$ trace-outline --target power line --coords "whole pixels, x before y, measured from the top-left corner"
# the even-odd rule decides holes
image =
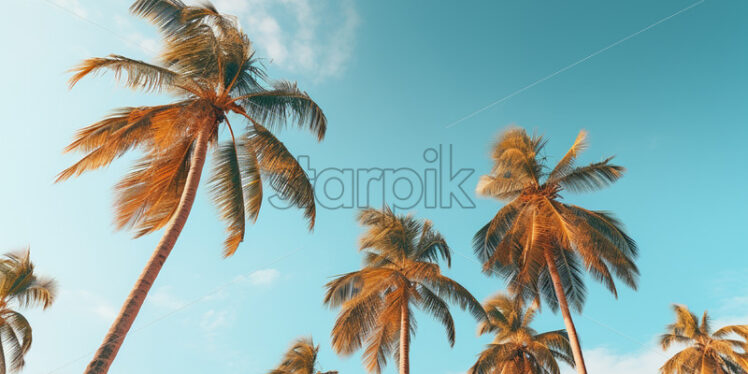
[[[469,114],[445,126],[445,128],[450,128],[455,126],[513,97],[570,69],[608,50],[642,33],[647,31],[660,24],[703,3],[706,0],[700,0],[660,20],[607,46],[594,52],[583,58],[529,84]]]

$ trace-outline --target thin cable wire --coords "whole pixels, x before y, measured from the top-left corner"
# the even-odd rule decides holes
[[[660,24],[689,10],[703,3],[706,0],[700,0],[666,17],[661,19],[654,23],[607,46],[575,62],[564,67],[559,70],[529,84],[467,115],[445,126],[445,128],[450,128],[455,126],[513,97],[570,69],[608,50],[634,37],[655,27]]]

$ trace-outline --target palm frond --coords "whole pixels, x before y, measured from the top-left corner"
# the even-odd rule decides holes
[[[326,131],[327,120],[322,110],[309,96],[306,92],[300,90],[295,83],[283,81],[274,82],[272,89],[249,94],[237,98],[248,115],[258,122],[267,127],[276,128],[285,124],[290,120],[294,121],[300,128],[307,127],[317,136],[318,140],[323,140]]]
[[[233,255],[244,238],[245,226],[245,199],[243,187],[245,184],[240,162],[237,145],[233,141],[219,145],[214,156],[215,165],[213,175],[210,182],[214,201],[219,210],[222,220],[226,221],[228,237],[225,242],[224,257]]]
[[[142,89],[146,91],[159,91],[167,89],[174,89],[180,82],[181,77],[177,73],[166,68],[118,55],[110,55],[107,57],[86,59],[79,65],[71,70],[74,74],[70,79],[69,84],[71,88],[81,79],[90,74],[95,74],[103,70],[109,70],[113,72],[117,80],[125,84],[125,86],[135,89]],[[187,82],[180,83],[186,84]]]
[[[559,178],[548,182],[556,183],[565,189],[574,192],[585,192],[599,190],[613,183],[622,177],[625,170],[623,167],[609,164],[613,157],[611,157],[601,162],[595,163],[582,167],[575,168]]]
[[[259,125],[254,125],[250,138],[258,158],[260,169],[272,187],[277,191],[281,198],[287,200],[293,205],[305,210],[305,216],[309,221],[309,228],[313,229],[315,220],[315,200],[313,188],[305,172],[283,144],[265,128]]]
[[[427,287],[422,285],[416,289],[419,296],[419,304],[423,310],[430,314],[442,324],[446,330],[448,342],[450,343],[450,346],[454,346],[455,340],[455,328],[453,319],[446,302]]]
[[[572,170],[575,162],[580,153],[586,149],[588,145],[586,139],[587,133],[583,130],[579,132],[579,133],[573,144],[561,160],[557,164],[548,176],[548,180],[551,181],[562,177]]]

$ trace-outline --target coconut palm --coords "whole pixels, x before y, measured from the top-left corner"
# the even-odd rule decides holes
[[[617,297],[614,275],[635,290],[639,273],[633,259],[637,256],[637,245],[624,231],[620,222],[607,212],[591,210],[562,202],[561,191],[582,192],[598,190],[614,182],[622,176],[624,168],[610,164],[611,158],[584,166],[574,165],[578,156],[586,147],[585,132],[581,132],[570,149],[552,170],[547,166],[545,157],[541,154],[546,143],[541,136],[529,136],[523,129],[513,128],[503,133],[493,148],[492,155],[494,165],[490,174],[481,177],[477,189],[478,194],[508,202],[489,222],[478,231],[474,238],[474,251],[482,262],[484,272],[500,274],[509,280],[509,289],[526,299],[543,298],[552,310],[561,309],[578,372],[584,374],[586,370],[579,341],[569,308],[569,304],[580,312],[585,299],[584,269],[601,282]]]
[[[706,310],[700,319],[685,306],[681,305],[673,305],[676,316],[675,323],[668,325],[665,332],[659,340],[664,351],[675,343],[688,346],[667,361],[660,369],[661,374],[743,374],[748,373],[748,325],[732,325],[723,327],[714,332],[710,325],[710,319]]]
[[[562,330],[551,331],[539,334],[530,326],[538,310],[537,304],[525,308],[524,300],[516,297],[512,298],[504,294],[497,294],[484,303],[488,319],[479,323],[478,334],[495,334],[494,339],[479,356],[478,360],[468,372],[468,374],[556,374],[560,373],[557,359],[574,366],[571,349],[566,332]]]
[[[317,358],[319,346],[315,346],[312,338],[298,338],[291,346],[284,356],[279,366],[268,373],[269,374],[337,374],[337,371],[331,371],[325,372],[317,371]]]
[[[327,291],[324,302],[331,307],[342,307],[332,332],[333,349],[339,354],[347,355],[351,354],[366,344],[363,360],[367,371],[380,373],[388,357],[393,354],[399,363],[399,374],[409,374],[409,354],[410,340],[415,330],[415,322],[411,306],[419,309],[431,315],[444,325],[450,345],[454,345],[455,331],[453,319],[448,307],[447,300],[458,304],[463,310],[468,309],[478,319],[484,318],[485,314],[479,302],[459,283],[443,275],[437,262],[441,258],[451,265],[450,249],[441,234],[434,230],[430,221],[417,219],[411,216],[395,215],[388,207],[382,210],[366,209],[361,211],[357,220],[368,229],[360,240],[360,250],[364,252],[364,266],[361,270],[341,275],[326,285]]]
[[[79,131],[65,151],[81,151],[88,154],[58,176],[58,182],[104,166],[133,149],[139,149],[143,155],[129,174],[117,185],[116,227],[133,229],[137,237],[164,228],[163,236],[86,372],[102,373],[108,370],[152,285],[184,226],[194,201],[208,150],[213,148],[215,163],[211,183],[213,199],[227,227],[224,256],[232,255],[244,237],[246,220],[256,220],[261,206],[263,177],[283,197],[304,210],[311,229],[314,224],[315,210],[312,187],[305,173],[285,146],[270,131],[282,128],[291,118],[301,127],[308,127],[320,141],[325,134],[326,120],[321,110],[307,94],[299,90],[294,83],[276,82],[268,87],[266,76],[254,55],[250,41],[240,28],[235,18],[221,14],[211,5],[187,6],[178,0],[138,0],[131,7],[132,13],[145,18],[157,26],[163,36],[164,46],[156,63],[152,64],[116,55],[86,60],[74,70],[71,86],[87,75],[109,70],[130,88],[169,93],[175,100],[165,105],[121,108],[102,120]],[[247,119],[246,131],[240,132],[229,123],[230,113]],[[226,139],[218,139],[222,129]]]
[[[41,306],[44,310],[54,302],[56,291],[56,282],[49,278],[37,276],[34,272],[34,266],[29,257],[29,251],[13,253],[7,253],[0,258],[0,374],[8,372],[17,372],[25,365],[24,356],[31,346],[32,338],[32,329],[27,319],[15,309],[37,306]]]

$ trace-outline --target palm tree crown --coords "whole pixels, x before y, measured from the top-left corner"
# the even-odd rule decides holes
[[[233,255],[244,238],[246,220],[257,220],[262,200],[263,178],[284,198],[304,210],[311,230],[315,220],[314,192],[306,174],[285,146],[270,131],[281,129],[290,118],[301,127],[308,127],[321,141],[326,131],[326,118],[316,103],[293,83],[280,81],[270,84],[252,49],[252,45],[235,18],[221,14],[209,2],[199,6],[187,6],[179,0],[137,0],[131,7],[132,13],[145,18],[157,26],[163,36],[164,46],[156,63],[152,64],[116,55],[86,60],[76,68],[70,81],[71,87],[85,76],[109,70],[129,87],[146,91],[159,91],[173,95],[174,101],[164,105],[121,108],[106,118],[79,131],[65,151],[81,151],[87,153],[82,159],[58,175],[58,182],[110,164],[113,160],[136,148],[144,154],[131,172],[116,186],[116,227],[134,229],[137,237],[164,228],[164,234],[87,370],[87,374],[107,372],[158,274],[180,235],[194,202],[208,149],[214,149],[214,171],[210,182],[213,199],[227,227],[224,256]],[[228,118],[231,113],[247,119],[245,131],[232,127]],[[226,130],[230,136],[220,139],[221,130]]]
[[[521,298],[513,298],[503,294],[497,294],[484,303],[488,319],[479,323],[478,334],[495,334],[494,339],[479,356],[478,360],[468,372],[468,374],[556,374],[560,373],[557,359],[574,366],[571,350],[566,332],[562,330],[551,331],[539,334],[530,326],[538,310],[536,305],[525,307],[524,302]]]
[[[660,341],[663,351],[673,344],[682,344],[687,346],[667,361],[660,369],[661,374],[743,374],[748,373],[748,325],[729,325],[712,332],[710,320],[706,310],[700,319],[685,306],[681,305],[673,305],[676,316],[676,322],[666,327],[666,333],[661,336]]]
[[[337,374],[337,371],[330,371],[324,373],[317,371],[317,357],[319,349],[318,345],[315,346],[312,338],[300,338],[293,342],[291,346],[284,356],[278,367],[270,371],[268,374]]]
[[[28,321],[22,314],[15,310],[16,307],[27,307],[40,306],[44,309],[48,308],[53,303],[56,293],[56,282],[49,278],[37,276],[34,272],[34,266],[29,257],[29,251],[14,253],[6,253],[0,261],[0,374],[19,371],[25,365],[24,356],[30,348],[32,340],[32,330]]]
[[[513,128],[503,133],[493,148],[492,157],[494,164],[490,174],[481,177],[477,189],[478,194],[509,202],[474,236],[474,251],[483,263],[483,272],[500,274],[509,280],[509,291],[527,300],[543,298],[552,310],[561,309],[572,346],[577,370],[581,374],[586,373],[580,345],[569,310],[569,302],[577,311],[582,309],[586,293],[582,275],[585,269],[617,296],[614,275],[630,287],[637,288],[638,270],[634,262],[637,252],[637,245],[624,231],[620,222],[609,213],[591,210],[561,202],[560,192],[567,190],[574,192],[594,191],[612,183],[621,178],[624,168],[610,164],[611,158],[581,167],[574,165],[578,155],[586,148],[585,131],[581,132],[572,146],[556,166],[550,169],[542,152],[546,142],[541,136],[529,136],[523,129]]]
[[[562,191],[582,192],[600,189],[619,179],[624,171],[622,167],[610,164],[612,158],[580,167],[575,166],[576,157],[586,148],[585,132],[581,132],[572,147],[550,172],[541,154],[546,142],[541,136],[529,136],[522,128],[505,131],[493,148],[494,167],[489,175],[482,176],[477,188],[478,194],[509,202],[474,237],[474,249],[488,274],[495,271],[510,279],[510,289],[526,296],[544,296],[544,300],[555,310],[558,305],[544,256],[546,251],[551,251],[559,270],[567,297],[573,306],[581,310],[586,294],[582,273],[585,269],[617,296],[617,291],[613,279],[614,275],[635,289],[639,271],[633,261],[637,254],[637,245],[624,231],[620,222],[609,213],[591,210],[560,202]]]
[[[411,305],[433,316],[444,325],[449,343],[454,345],[455,333],[454,323],[446,301],[456,302],[462,309],[468,309],[477,319],[483,319],[485,314],[479,302],[463,287],[453,280],[441,274],[437,261],[441,258],[450,264],[450,250],[442,236],[434,230],[429,220],[418,220],[410,216],[395,215],[388,207],[382,210],[366,209],[359,214],[358,221],[369,229],[360,240],[360,250],[364,252],[364,266],[361,270],[342,275],[327,284],[327,292],[324,302],[331,307],[342,307],[332,332],[333,349],[340,354],[350,354],[367,344],[363,359],[367,371],[379,373],[392,353],[399,362],[401,374],[409,372],[408,359],[409,341],[415,327]]]
[[[283,197],[303,208],[312,228],[315,215],[313,191],[306,175],[287,149],[268,129],[281,129],[288,118],[294,118],[299,126],[308,126],[321,141],[326,131],[326,117],[313,100],[293,83],[283,81],[273,82],[270,88],[262,84],[267,78],[253,51],[251,42],[241,30],[235,18],[221,14],[209,2],[202,6],[187,6],[178,0],[138,0],[131,7],[132,12],[153,22],[163,34],[165,44],[156,64],[152,64],[116,55],[86,60],[74,70],[71,86],[87,75],[110,69],[125,85],[135,89],[165,92],[175,97],[175,101],[165,105],[121,108],[102,120],[79,131],[65,151],[81,151],[88,154],[58,175],[58,182],[107,165],[132,149],[141,149],[144,155],[129,174],[117,185],[117,228],[133,228],[138,236],[160,229],[173,217],[182,194],[199,134],[207,131],[207,140],[214,149],[215,164],[211,191],[228,231],[224,254],[230,256],[243,239],[246,219],[257,219],[261,204],[263,176]],[[230,112],[248,119],[246,131],[241,133],[228,122]],[[230,140],[218,141],[221,128],[229,130]]]

